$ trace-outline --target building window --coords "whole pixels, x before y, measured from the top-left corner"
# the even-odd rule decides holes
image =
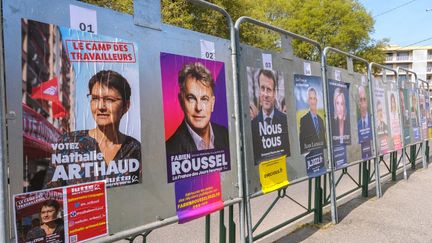
[[[409,56],[410,58],[409,52],[398,52],[397,55],[397,60],[400,61],[404,61],[409,60]]]
[[[393,61],[393,53],[386,53],[386,61]]]

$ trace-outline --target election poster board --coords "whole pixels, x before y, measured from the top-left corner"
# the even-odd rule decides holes
[[[333,160],[336,169],[344,167],[347,163],[347,146],[351,144],[351,136],[350,113],[349,91],[350,83],[329,79],[329,101],[331,101],[330,109],[331,123],[331,136],[333,147]]]
[[[160,58],[162,82],[167,172],[167,183],[174,183],[176,196],[177,214],[180,224],[210,213],[223,207],[221,197],[220,174],[231,169],[228,133],[228,119],[225,74],[225,64],[222,62],[161,52]]]
[[[425,92],[426,93],[423,89],[420,89],[419,100],[419,105],[420,113],[419,111],[420,119],[421,135],[424,140],[428,139],[428,129],[427,120],[426,101],[425,102],[426,98]]]
[[[357,107],[356,111],[357,115],[357,132],[358,142],[361,146],[361,158],[364,160],[370,159],[373,155],[372,154],[373,149],[372,148],[372,142],[373,138],[372,133],[372,118],[371,114],[372,108],[370,101],[369,92],[369,87],[366,82],[356,85],[357,101]]]
[[[289,157],[290,153],[290,147],[288,129],[286,110],[283,74],[278,71],[260,68],[247,67],[249,102],[249,111],[251,123],[252,134],[255,166],[261,162],[282,156]]]
[[[325,118],[322,85],[322,81],[321,77],[298,74],[294,74],[294,92],[296,103],[296,112],[297,128],[300,146],[300,152],[305,156],[306,170],[309,177],[313,177],[321,175],[326,171],[324,163],[324,149],[326,145],[324,116]]]
[[[389,124],[388,109],[387,98],[386,93],[386,84],[380,80],[374,80],[374,91],[373,89],[374,97],[375,121],[375,128],[377,136],[377,143],[378,151],[380,155],[386,154],[392,150],[392,145],[389,140],[391,136]]]
[[[408,89],[401,87],[399,90],[400,103],[401,107],[402,116],[403,132],[403,136],[404,144],[406,145],[411,143],[411,136],[410,132],[411,128],[410,123],[411,125],[409,106],[410,108],[409,101],[410,103]]]
[[[430,98],[429,93],[428,91],[425,100],[426,117],[428,130],[428,139],[431,139],[432,137],[432,113],[430,105]]]
[[[18,243],[40,242],[49,243],[80,242],[109,234],[107,225],[108,219],[105,181],[97,181],[83,184],[37,191],[20,194],[14,196],[15,236]]]
[[[286,167],[286,158],[290,156],[290,147],[287,118],[286,110],[285,89],[284,77],[282,72],[265,68],[246,67],[249,99],[249,112],[251,123],[252,140],[254,155],[254,164],[259,166],[259,170],[261,187],[263,192],[267,193],[288,185],[288,173]]]
[[[409,106],[410,122],[412,130],[412,142],[415,143],[420,141],[421,140],[421,136],[420,117],[418,106],[419,96],[418,89],[412,88],[408,90],[409,94]]]
[[[139,83],[137,48],[135,43],[113,37],[104,36],[22,18],[21,26],[23,34],[22,51],[23,69],[22,110],[24,161],[24,191],[32,191],[106,179],[107,187],[123,186],[141,183],[141,142]],[[40,57],[40,50],[44,50],[44,56]]]
[[[398,90],[395,84],[391,84],[391,88],[387,90],[387,102],[389,105],[389,115],[390,133],[391,143],[393,143],[393,148],[394,150],[398,150],[402,149],[403,145],[402,140],[402,129],[400,117],[399,106],[400,99],[398,97]]]

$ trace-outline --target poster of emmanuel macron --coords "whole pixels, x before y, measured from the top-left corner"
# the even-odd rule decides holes
[[[228,127],[228,119],[224,63],[216,61],[165,53],[161,53],[160,58],[161,66],[165,133],[168,183],[183,179],[218,171],[226,171],[231,169],[230,162]]]

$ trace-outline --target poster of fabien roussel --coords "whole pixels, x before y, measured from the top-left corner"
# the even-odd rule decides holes
[[[326,146],[326,140],[325,133],[326,129],[324,120],[325,116],[324,109],[322,85],[322,81],[321,77],[295,74],[294,79],[295,86],[294,93],[296,101],[296,116],[300,147],[300,152],[305,155],[306,168],[308,176],[312,177],[317,176],[325,172],[324,159],[323,151]]]
[[[250,115],[255,165],[258,165],[260,162],[283,156],[290,157],[290,148],[286,110],[286,104],[284,90],[284,83],[283,74],[278,71],[251,67],[247,67],[248,90],[249,96],[249,111]]]
[[[160,53],[160,59],[161,65],[164,119],[167,168],[167,182],[171,183],[180,180],[199,176],[218,171],[227,171],[231,169],[229,145],[227,102],[225,76],[225,67],[223,62],[166,53]]]
[[[137,47],[135,43],[112,37],[98,35],[49,24],[23,19],[22,23],[23,45],[22,43],[23,81],[22,104],[23,109],[24,173],[24,191],[40,190],[46,187],[55,187],[106,179],[107,187],[112,187],[141,183],[141,148],[139,83]]]

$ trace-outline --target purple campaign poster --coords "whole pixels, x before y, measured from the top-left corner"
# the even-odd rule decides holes
[[[187,178],[217,171],[226,171],[231,169],[229,148],[227,99],[226,94],[225,71],[223,62],[209,60],[166,53],[160,53],[163,99],[167,168],[167,179],[168,183]]]
[[[220,171],[199,176],[180,180],[175,182],[176,209],[179,220],[179,223],[185,223],[192,220],[209,214],[219,210],[224,207],[222,199],[220,175]]]

